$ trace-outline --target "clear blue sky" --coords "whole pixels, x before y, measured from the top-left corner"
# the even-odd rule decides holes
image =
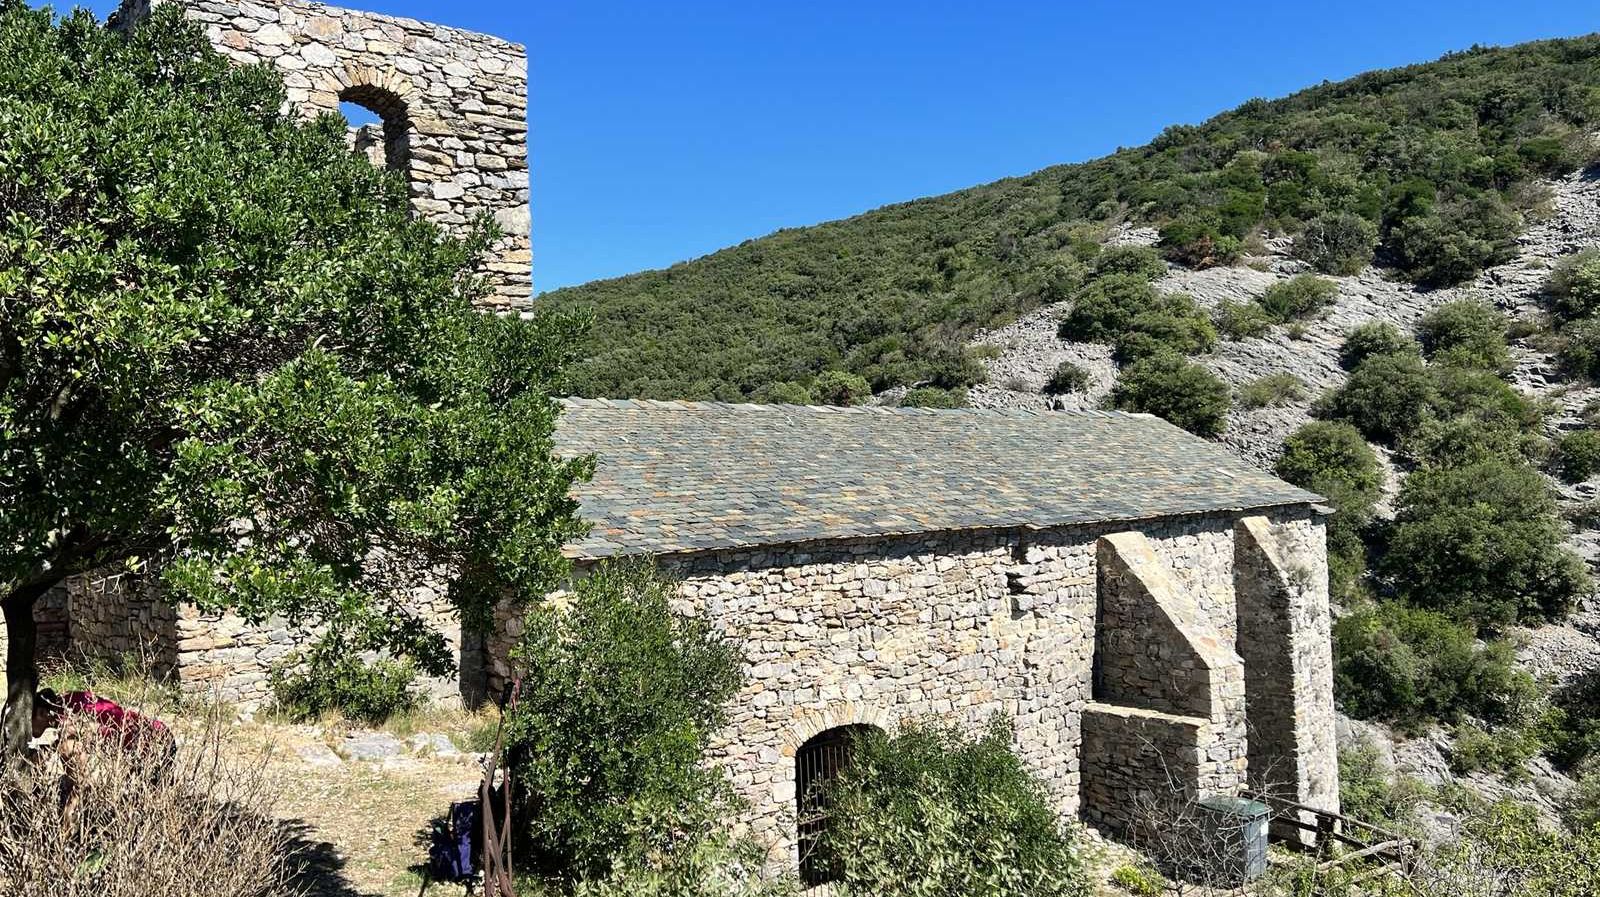
[[[1528,2],[1325,0],[1321,2],[1047,2],[908,0],[530,0],[352,0],[348,5],[493,33],[526,44],[530,59],[530,123],[535,287],[542,290],[674,263],[783,227],[817,222],[1142,144],[1170,123],[1195,123],[1254,96],[1272,97],[1374,68],[1424,61],[1473,44],[1502,44],[1600,31],[1600,8],[1591,0]],[[102,14],[116,3],[92,0]]]

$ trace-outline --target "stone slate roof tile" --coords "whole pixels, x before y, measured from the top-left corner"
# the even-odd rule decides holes
[[[1315,503],[1322,499],[1246,465],[1225,449],[1149,415],[1096,411],[1076,412],[849,408],[567,398],[555,441],[559,455],[596,455],[595,478],[574,491],[592,533],[568,549],[577,558],[680,552],[961,530],[1056,526]]]

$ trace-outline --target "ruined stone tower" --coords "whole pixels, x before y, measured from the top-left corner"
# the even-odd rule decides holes
[[[186,17],[201,24],[215,48],[241,63],[267,63],[282,73],[290,101],[306,116],[338,111],[341,101],[363,106],[381,119],[381,141],[368,129],[369,154],[406,177],[414,211],[448,229],[460,228],[478,214],[491,214],[504,234],[482,261],[479,271],[490,284],[482,305],[497,311],[520,311],[531,304],[529,190],[526,136],[526,55],[522,46],[494,37],[405,18],[392,17],[298,0],[126,0],[112,19],[113,27],[127,27],[148,15],[153,5],[165,2],[181,3]]]

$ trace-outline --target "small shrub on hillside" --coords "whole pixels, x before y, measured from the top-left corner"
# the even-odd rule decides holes
[[[1337,287],[1333,282],[1312,274],[1303,274],[1274,284],[1258,300],[1265,313],[1276,322],[1287,322],[1301,320],[1313,315],[1334,302],[1337,295]]]
[[[1600,380],[1600,315],[1576,321],[1561,329],[1558,335],[1558,357],[1563,368],[1571,375],[1594,381]]]
[[[1523,781],[1529,776],[1524,765],[1539,754],[1545,745],[1534,727],[1500,726],[1491,731],[1471,722],[1457,724],[1453,732],[1448,762],[1452,772],[1459,775],[1483,771],[1503,776],[1512,781]]]
[[[1057,366],[1046,383],[1043,390],[1045,394],[1053,395],[1080,392],[1087,388],[1089,381],[1088,372],[1080,366],[1070,361],[1065,361]]]
[[[1593,430],[1578,430],[1565,435],[1557,441],[1555,451],[1556,466],[1563,480],[1569,483],[1576,483],[1589,479],[1600,472],[1600,433]]]
[[[1216,328],[1228,339],[1237,341],[1242,339],[1263,337],[1269,332],[1274,322],[1262,309],[1258,303],[1252,301],[1240,302],[1225,299],[1218,304],[1215,313]]]
[[[1168,260],[1196,269],[1231,264],[1239,259],[1243,243],[1237,236],[1222,233],[1217,223],[1209,215],[1187,214],[1161,227],[1160,246]]]
[[[1421,356],[1421,347],[1417,342],[1403,333],[1394,325],[1388,322],[1372,321],[1360,325],[1350,331],[1345,338],[1340,351],[1340,364],[1346,371],[1353,371],[1368,358],[1381,355],[1408,355]]]
[[[1455,467],[1425,467],[1408,476],[1401,489],[1384,567],[1403,596],[1420,606],[1432,608],[1475,626],[1491,628],[1558,617],[1590,587],[1582,561],[1561,546],[1565,534],[1549,491],[1538,473],[1525,465],[1493,459]]]
[[[1214,436],[1222,432],[1231,403],[1229,388],[1226,383],[1204,367],[1172,354],[1161,354],[1136,362],[1123,370],[1111,392],[1110,404],[1117,409],[1154,414],[1197,435]]]
[[[906,726],[892,738],[876,732],[857,740],[850,765],[828,788],[829,823],[818,847],[850,893],[908,897],[923,894],[971,894],[995,897],[1081,897],[1087,893],[1087,881],[1070,833],[1062,824],[1050,795],[1011,751],[1012,732],[1003,720],[994,720],[987,731],[971,739],[955,729],[933,724]]]
[[[1564,319],[1571,320],[1588,317],[1600,310],[1600,250],[1589,248],[1561,260],[1551,272],[1545,288],[1557,314]]]
[[[1188,355],[1207,353],[1215,346],[1216,333],[1209,317],[1189,296],[1181,294],[1161,295],[1155,307],[1137,313],[1129,320],[1127,329],[1114,339],[1114,358],[1124,364],[1164,352]]]
[[[1510,359],[1505,338],[1505,318],[1498,311],[1484,303],[1471,300],[1457,300],[1442,305],[1425,315],[1418,324],[1418,337],[1426,357],[1438,364],[1467,366],[1502,372],[1510,369]]]
[[[1335,598],[1350,598],[1367,567],[1366,532],[1372,521],[1374,504],[1381,494],[1383,474],[1375,453],[1355,428],[1343,422],[1314,421],[1301,427],[1287,439],[1276,467],[1277,474],[1287,481],[1324,496],[1337,512],[1326,523],[1326,535],[1331,591]]]
[[[1600,713],[1600,669],[1590,668],[1556,688],[1551,697],[1555,735],[1550,753],[1556,763],[1567,770],[1587,766],[1600,773]]]
[[[546,601],[531,609],[512,659],[523,675],[520,702],[507,723],[508,754],[516,777],[522,859],[527,866],[566,881],[606,879],[619,861],[678,851],[684,840],[715,829],[729,809],[730,792],[723,774],[702,764],[703,753],[726,719],[725,705],[741,684],[740,655],[703,617],[673,612],[674,586],[645,565],[607,562],[576,581],[569,601]]]
[[[815,403],[815,398],[811,392],[804,384],[794,381],[780,381],[760,387],[751,395],[751,401],[761,404],[780,404],[809,405]]]
[[[1282,406],[1303,400],[1307,395],[1306,386],[1300,378],[1288,372],[1279,372],[1261,377],[1241,387],[1238,391],[1237,403],[1241,408],[1248,409]]]
[[[1543,439],[1536,433],[1525,430],[1504,416],[1489,414],[1462,414],[1444,419],[1430,416],[1402,440],[1400,446],[1401,453],[1418,464],[1430,466],[1460,466],[1492,460],[1519,464],[1535,460],[1543,451]]]
[[[1414,430],[1438,400],[1438,391],[1433,378],[1420,358],[1401,354],[1387,354],[1369,357],[1354,370],[1345,384],[1327,397],[1321,410],[1327,416],[1348,421],[1373,441],[1389,443]]]
[[[1144,866],[1122,865],[1113,871],[1110,877],[1112,883],[1124,891],[1137,897],[1159,897],[1165,889],[1165,884],[1159,873],[1152,869]]]
[[[908,392],[899,402],[899,407],[941,409],[957,409],[966,407],[967,399],[966,389],[942,389],[935,387],[919,387]]]
[[[1539,809],[1532,805],[1503,800],[1485,809],[1474,809],[1463,819],[1458,836],[1441,845],[1428,862],[1432,871],[1425,891],[1431,897],[1587,897],[1600,892],[1600,826],[1568,832],[1554,831],[1541,820]]]
[[[1309,221],[1300,235],[1296,237],[1292,251],[1294,256],[1310,264],[1319,272],[1337,275],[1355,275],[1371,263],[1378,238],[1378,228],[1362,216],[1348,212],[1325,212]]]
[[[1156,249],[1140,246],[1118,246],[1104,249],[1091,261],[1091,269],[1095,277],[1114,275],[1128,275],[1147,281],[1153,281],[1162,277],[1167,271],[1167,266]]]
[[[273,671],[270,681],[274,712],[296,721],[314,720],[333,710],[349,719],[369,724],[380,724],[391,716],[414,709],[420,701],[414,689],[416,669],[409,661],[391,658],[363,659],[359,650],[340,635],[329,633],[301,655],[292,655],[289,663]]]
[[[1386,720],[1407,731],[1417,731],[1433,720],[1454,722],[1466,715],[1492,720],[1507,719],[1519,694],[1528,688],[1526,677],[1514,669],[1514,651],[1503,642],[1480,644],[1472,627],[1458,623],[1439,613],[1390,603],[1360,608],[1334,622],[1335,692],[1343,712],[1358,718]]]
[[[1590,768],[1580,772],[1573,786],[1562,799],[1560,810],[1563,821],[1572,831],[1587,831],[1600,826],[1600,769]]]
[[[1401,267],[1414,282],[1426,287],[1442,287],[1463,283],[1485,268],[1507,261],[1514,255],[1516,234],[1520,228],[1519,216],[1494,194],[1485,193],[1468,199],[1443,205],[1431,212],[1404,219],[1390,230],[1387,245]]]
[[[1352,747],[1338,749],[1340,811],[1345,815],[1372,825],[1393,828],[1409,828],[1428,793],[1426,785],[1409,776],[1399,775],[1387,764],[1378,748],[1363,736]]]
[[[1108,342],[1126,330],[1135,315],[1158,305],[1158,293],[1148,280],[1131,274],[1112,274],[1094,280],[1077,296],[1072,309],[1059,325],[1058,334],[1064,340],[1084,342]]]
[[[850,406],[858,405],[871,398],[872,392],[868,381],[860,375],[844,371],[832,370],[824,372],[817,377],[811,391],[823,405]]]

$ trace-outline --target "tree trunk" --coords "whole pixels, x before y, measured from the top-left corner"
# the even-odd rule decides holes
[[[13,758],[21,755],[32,736],[32,712],[34,696],[38,685],[38,673],[35,654],[37,641],[37,629],[33,613],[36,601],[47,592],[54,583],[35,583],[17,589],[0,599],[0,610],[3,614],[7,637],[6,666],[7,692],[0,731],[0,763],[9,763]]]

